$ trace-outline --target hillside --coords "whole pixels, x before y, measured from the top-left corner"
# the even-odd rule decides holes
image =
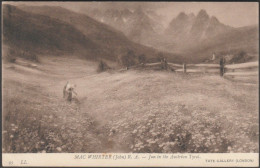
[[[213,53],[214,53],[218,56],[229,55],[233,55],[234,57],[237,53],[241,52],[244,52],[250,55],[253,55],[253,58],[247,59],[244,61],[250,61],[250,59],[258,60],[259,46],[259,29],[257,25],[254,26],[251,26],[239,28],[234,29],[224,33],[218,35],[203,41],[204,42],[194,44],[192,47],[187,47],[186,54],[190,59],[195,61],[197,62],[201,62],[211,58]]]
[[[50,53],[55,54],[61,54],[68,53],[66,54],[79,53],[86,53],[87,57],[94,53],[97,54],[105,52],[101,50],[96,50],[98,47],[98,45],[90,39],[83,35],[82,33],[72,26],[63,22],[62,21],[45,16],[32,14],[25,12],[13,6],[9,5],[3,5],[3,43],[10,46],[12,48],[16,48],[16,50],[21,50],[28,51],[41,54],[46,54]]]
[[[226,153],[234,152],[239,153],[259,152],[258,91],[258,85],[253,84],[248,85],[238,82],[234,82],[213,74],[187,74],[158,71],[141,71],[131,70],[123,72],[113,72],[95,73],[96,63],[78,59],[59,57],[45,57],[38,69],[12,64],[12,68],[7,64],[3,65],[3,152],[10,153],[52,153],[56,152],[65,153],[114,153],[118,152],[123,153]],[[68,102],[62,97],[62,89],[68,80],[77,85],[76,89],[78,101]]]
[[[52,18],[60,20],[68,24],[74,26],[78,30],[83,33],[86,37],[92,40],[99,45],[99,49],[105,50],[107,55],[108,59],[116,60],[119,55],[121,55],[129,50],[133,50],[136,55],[145,54],[148,59],[155,59],[158,55],[158,51],[152,48],[144,46],[140,44],[135,43],[131,41],[121,32],[107,25],[97,21],[91,18],[86,15],[77,13],[60,7],[46,6],[33,6],[35,7],[27,6],[19,6],[19,8],[25,11],[30,13],[43,15]],[[169,53],[164,52],[164,56],[172,59],[182,63],[180,55]]]
[[[130,51],[134,52],[136,56],[143,54],[149,59],[155,59],[158,55],[158,51],[152,48],[140,45],[131,41],[120,32],[85,15],[73,12],[60,7],[51,7],[47,6],[37,7],[31,7],[23,6],[17,7],[10,5],[3,5],[4,21],[3,28],[4,44],[21,51],[18,53],[27,52],[33,52],[37,54],[45,54],[60,55],[64,54],[75,55],[90,59],[98,59],[102,58],[108,60],[117,61],[118,57]],[[164,53],[165,57],[176,58],[174,54]],[[22,54],[16,54],[19,56]]]
[[[114,9],[110,8],[105,10],[94,8],[96,9],[88,10],[81,11],[91,17],[92,17],[101,22],[111,26],[118,30],[122,31],[128,38],[132,40],[141,44],[148,45],[150,46],[158,37],[159,39],[159,35],[162,31],[164,29],[161,22],[162,17],[155,12],[151,10],[146,10],[140,7],[139,7],[135,9],[126,8],[120,9]]]

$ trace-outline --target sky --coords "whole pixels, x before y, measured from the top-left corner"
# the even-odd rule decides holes
[[[164,23],[167,24],[175,17],[181,12],[189,13],[193,13],[196,15],[201,9],[205,9],[210,16],[216,16],[220,22],[230,26],[237,27],[241,27],[251,25],[258,24],[259,18],[259,11],[257,2],[128,2],[68,2],[23,2],[7,2],[14,4],[39,5],[51,5],[64,7],[72,10],[78,12],[82,12],[91,8],[98,8],[102,9],[113,8],[131,8],[133,9],[139,7],[156,11],[160,15],[164,16]]]

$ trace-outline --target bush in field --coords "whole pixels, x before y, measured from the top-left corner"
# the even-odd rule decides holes
[[[242,63],[247,61],[247,53],[246,52],[242,50],[243,51],[240,51],[234,55],[234,57],[229,61],[232,63]]]
[[[105,62],[101,60],[98,65],[97,72],[102,72],[107,70],[111,68],[105,63]]]
[[[8,48],[4,48],[5,51],[3,51],[3,56],[7,62],[14,63],[16,60],[15,50],[13,49]]]
[[[138,60],[139,64],[145,64],[146,62],[146,56],[143,54],[142,54],[138,56]]]
[[[22,51],[18,54],[22,54],[21,55],[22,58],[36,62],[39,62],[39,60],[38,56],[34,53],[26,51]]]
[[[39,58],[38,57],[35,53],[29,52],[25,50],[21,50],[13,48],[9,48],[9,49],[6,56],[7,61],[13,63],[17,60],[15,59],[21,57],[19,58],[23,58],[31,61],[38,62],[39,62]]]
[[[164,57],[163,54],[164,53],[159,52],[157,56],[157,60],[158,62],[162,61]]]
[[[120,57],[120,61],[122,65],[124,65],[127,69],[131,66],[135,64],[135,57],[136,57],[134,52],[131,50],[129,50],[125,53],[127,54],[125,54]]]
[[[15,63],[16,59],[16,57],[10,55],[9,54],[6,58],[7,61],[11,63]]]

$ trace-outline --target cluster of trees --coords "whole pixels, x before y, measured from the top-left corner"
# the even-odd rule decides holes
[[[130,66],[132,66],[138,64],[144,66],[146,64],[147,60],[147,58],[145,54],[136,55],[132,50],[126,50],[128,51],[118,57],[118,60],[120,64],[126,67],[127,70]],[[159,52],[157,57],[157,61],[162,63],[161,68],[162,69],[168,69],[167,62],[166,58],[164,57],[163,53]]]
[[[252,58],[254,57],[249,54],[244,50],[233,50],[231,51],[222,51],[214,53],[215,57],[215,59],[206,59],[205,62],[210,62],[219,63],[220,59],[223,57],[225,58],[226,62],[226,63],[230,64],[231,63],[240,63],[247,62],[255,58]]]
[[[251,59],[248,55],[246,51],[240,50],[242,51],[240,51],[235,54],[234,55],[230,61],[230,63],[241,63],[246,62]]]
[[[135,64],[139,64],[143,65],[145,64],[147,60],[145,54],[141,54],[137,56],[134,52],[135,51],[129,50],[127,50],[127,51],[118,57],[118,62],[122,65],[126,67],[126,69],[129,69],[129,67],[135,65]]]
[[[107,63],[102,60],[100,60],[99,63],[98,67],[97,72],[101,72],[105,71],[109,69],[111,69],[107,64]]]
[[[129,50],[128,50],[122,54],[118,56],[118,63],[126,67],[126,69],[129,69],[129,67],[137,64],[142,64],[140,65],[144,66],[147,60],[145,54],[141,54],[137,56],[134,52],[135,51]],[[101,72],[105,71],[109,69],[111,69],[107,64],[107,63],[102,60],[100,61],[99,62],[99,66],[98,64],[97,72]]]
[[[14,48],[9,48],[7,52],[6,56],[5,56],[7,61],[13,63],[17,60],[15,59],[21,57],[19,58],[23,58],[31,61],[38,62],[39,62],[39,60],[38,56],[34,53],[27,50],[23,50]]]
[[[138,65],[136,64],[144,66],[147,62],[147,58],[145,54],[141,54],[137,55],[133,50],[127,49],[129,50],[124,51],[119,55],[118,56],[117,60],[119,64],[123,66],[127,69],[131,66]],[[158,61],[162,63],[161,68],[166,70],[168,69],[167,62],[166,58],[164,57],[163,53],[159,52],[157,58],[156,57],[157,61]],[[98,67],[97,71],[100,72],[104,71],[108,69],[110,69],[108,65],[103,61],[100,61]]]

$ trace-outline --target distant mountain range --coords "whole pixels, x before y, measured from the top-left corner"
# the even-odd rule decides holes
[[[175,18],[171,21],[169,25],[166,29],[164,33],[164,45],[161,45],[160,48],[167,51],[180,51],[187,60],[201,62],[209,59],[212,55],[214,53],[218,55],[223,55],[227,54],[235,56],[239,52],[244,51],[255,57],[258,57],[259,47],[258,49],[259,39],[259,31],[258,25],[236,28],[226,25],[222,23],[214,16],[209,16],[205,10],[201,10],[196,17],[193,13],[189,14],[182,12]],[[253,57],[246,57],[251,59]]]
[[[182,12],[174,18],[171,21],[167,27],[164,27],[161,21],[164,18],[153,11],[148,11],[141,8],[134,9],[136,10],[122,9],[113,9],[101,10],[97,9],[86,11],[82,11],[101,22],[105,23],[121,31],[130,39],[136,42],[164,51],[178,53],[183,55],[183,60],[188,61],[196,61],[198,62],[203,61],[211,57],[214,52],[218,54],[223,53],[235,54],[241,50],[257,55],[258,51],[258,25],[241,28],[236,28],[223,24],[214,16],[209,16],[205,10],[200,10],[197,15],[192,13],[188,14]]]
[[[201,10],[196,17],[193,13],[188,15],[183,12],[182,12],[175,18],[171,21],[168,27],[165,32],[165,35],[170,38],[175,42],[182,43],[191,43],[201,41],[215,36],[219,34],[227,32],[233,28],[229,26],[223,24],[219,22],[219,20],[214,16],[210,17],[205,10]]]
[[[215,16],[210,17],[205,10],[201,10],[196,16],[192,13],[188,15],[182,12],[175,18],[170,22],[167,28],[164,28],[161,21],[163,16],[158,15],[153,11],[146,11],[139,7],[135,10],[123,9],[114,9],[100,10],[96,9],[87,11],[85,13],[101,22],[105,23],[121,31],[128,37],[132,40],[136,42],[148,45],[152,44],[156,44],[156,42],[160,42],[165,43],[166,40],[169,43],[180,43],[184,44],[201,41],[225,32],[232,29],[232,27],[222,24],[218,20]],[[154,38],[153,42],[150,41]]]
[[[159,38],[159,35],[163,32],[164,28],[161,21],[163,17],[159,15],[155,12],[151,10],[143,10],[140,6],[138,9],[132,10],[126,8],[124,9],[109,9],[103,10],[95,9],[83,11],[81,11],[101,22],[109,25],[121,31],[130,39],[134,41],[142,44],[149,45],[151,46],[150,42],[157,38]]]
[[[161,51],[166,58],[177,63],[188,62],[202,62],[210,58],[214,52],[217,55],[229,54],[234,55],[239,52],[243,51],[258,58],[259,30],[258,25],[239,28],[234,28],[222,23],[214,16],[209,16],[205,10],[201,10],[197,15],[182,12],[170,22],[168,26],[164,27],[162,23],[162,17],[153,11],[140,8],[134,10],[130,9],[107,9],[105,10],[95,9],[87,11],[81,11],[87,14],[77,13],[61,7],[47,6],[21,6],[3,5],[3,13],[4,23],[3,27],[4,41],[6,44],[40,53],[70,53],[93,59],[97,59],[101,58],[111,60],[117,60],[118,56],[130,50],[134,51],[137,55],[144,54],[150,59],[155,60]]]

